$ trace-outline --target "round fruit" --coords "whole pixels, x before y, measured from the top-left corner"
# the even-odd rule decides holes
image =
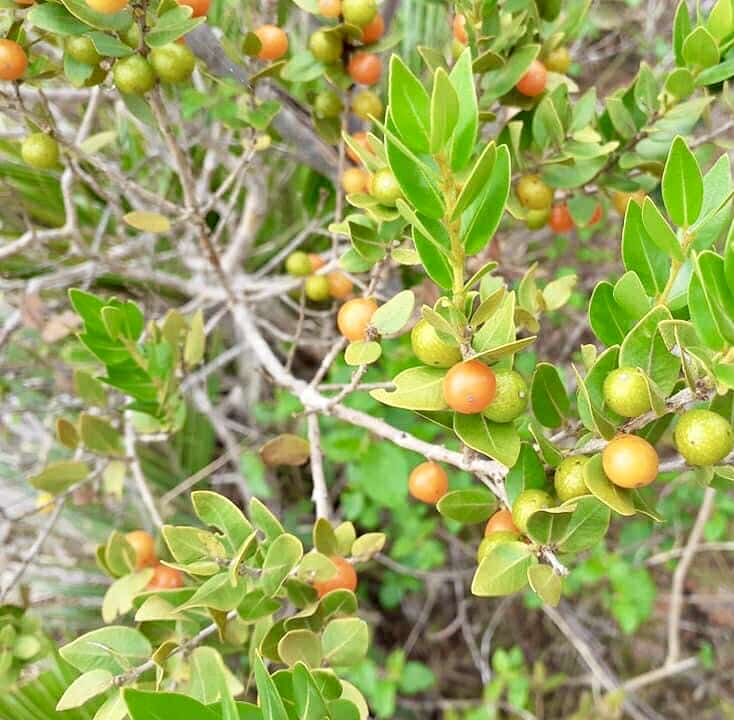
[[[411,344],[413,352],[420,361],[429,366],[443,368],[449,368],[460,362],[462,356],[459,348],[451,346],[442,341],[435,329],[425,319],[421,319],[416,324],[411,332]]]
[[[593,226],[599,223],[603,216],[603,209],[601,204],[597,204],[589,220],[587,227]]]
[[[343,104],[341,99],[336,92],[329,90],[324,90],[317,95],[314,101],[314,112],[318,118],[334,118],[339,116],[343,110]]]
[[[66,39],[65,47],[65,51],[70,57],[78,62],[90,65],[96,65],[102,60],[102,56],[98,53],[93,42],[89,37],[83,36],[72,36]]]
[[[257,57],[262,60],[276,60],[282,57],[288,51],[288,38],[284,30],[274,25],[264,25],[254,31],[260,41],[261,47]]]
[[[318,30],[309,37],[308,48],[316,60],[326,64],[330,64],[337,61],[341,58],[343,51],[343,43],[342,38],[337,32],[328,32],[324,30]]]
[[[192,51],[185,45],[177,43],[170,43],[153,49],[150,54],[150,61],[157,76],[163,81],[173,83],[180,83],[188,80],[191,76],[195,67],[196,59]]]
[[[164,590],[181,588],[184,584],[183,574],[177,569],[169,567],[159,563],[155,566],[153,575],[147,587],[147,590]]]
[[[352,140],[364,150],[366,154],[372,154],[373,152],[368,140],[367,133],[364,131],[358,131],[352,135]],[[354,150],[353,150],[347,144],[346,149],[347,156],[357,165],[361,164],[361,159]]]
[[[603,395],[605,403],[612,411],[624,417],[636,417],[649,411],[651,406],[647,382],[641,370],[630,367],[616,368],[606,376],[603,385]]]
[[[331,591],[343,589],[355,592],[358,581],[356,572],[353,566],[342,557],[334,556],[329,559],[336,567],[337,571],[335,576],[323,581],[317,581],[312,584],[317,591],[319,598],[321,598]]]
[[[383,117],[384,108],[383,104],[379,96],[375,93],[369,90],[363,90],[356,95],[352,101],[352,112],[362,119],[367,120],[374,118],[379,119]]]
[[[314,302],[324,302],[330,298],[330,294],[329,281],[325,275],[312,275],[305,279],[304,288],[305,294],[308,299]]]
[[[527,229],[534,230],[541,229],[547,225],[550,217],[551,211],[549,207],[541,210],[529,210],[525,218]]]
[[[674,431],[674,441],[677,449],[689,465],[698,466],[706,466],[716,464],[729,454],[734,447],[734,431],[730,422],[720,415],[710,410],[704,409],[693,409],[684,413],[678,422]]]
[[[121,11],[126,8],[128,4],[128,0],[86,0],[86,4],[93,10],[99,13],[106,14],[113,14]]]
[[[483,413],[486,418],[496,423],[507,423],[513,421],[526,410],[528,399],[528,387],[526,382],[519,372],[511,370],[499,370],[495,373],[496,387],[495,397]]]
[[[574,223],[569,210],[565,203],[562,203],[554,206],[551,210],[549,225],[553,231],[559,234],[570,232],[574,228]]]
[[[324,17],[333,18],[339,17],[341,13],[341,0],[319,0],[318,5],[319,14]]]
[[[327,276],[329,287],[329,292],[331,297],[337,300],[344,300],[351,295],[353,288],[353,284],[349,277],[343,273],[338,271],[331,271]]]
[[[127,30],[126,30],[120,34],[121,40],[128,46],[134,49],[139,48],[140,44],[141,34],[139,25],[136,23],[132,23]]]
[[[416,499],[428,504],[434,505],[448,492],[448,478],[446,473],[438,463],[432,462],[424,462],[414,468],[410,474],[408,486],[410,495]]]
[[[555,21],[558,17],[560,15],[562,0],[536,0],[540,17],[544,20],[551,22]]]
[[[518,533],[509,531],[497,531],[499,532],[494,532],[482,539],[477,551],[477,562],[480,563],[489,552],[492,547],[493,546],[499,543],[511,542],[520,540],[520,537]]]
[[[206,16],[210,6],[211,0],[176,0],[179,5],[187,6],[192,8],[192,16],[193,18]]]
[[[125,537],[127,541],[133,549],[135,554],[135,569],[138,570],[156,564],[157,558],[154,538],[148,532],[141,530],[137,530],[126,534]]]
[[[18,43],[12,40],[4,39],[0,39],[0,80],[13,81],[19,79],[24,73],[27,67],[28,59],[25,51]]]
[[[479,360],[469,360],[455,365],[449,370],[443,381],[443,392],[445,400],[451,409],[463,414],[471,414],[483,412],[494,398],[496,390],[496,381],[494,371]]]
[[[547,210],[551,205],[553,198],[553,190],[537,175],[532,174],[522,176],[519,180],[516,187],[516,193],[521,204],[526,208],[530,210]]]
[[[513,520],[511,511],[503,508],[494,513],[487,522],[483,535],[488,536],[500,532],[505,532],[518,533],[519,531]]]
[[[571,456],[564,459],[556,469],[554,477],[554,483],[556,494],[561,502],[565,502],[572,499],[589,493],[585,483],[583,471],[584,467],[588,461],[588,457],[582,456]]]
[[[365,85],[372,85],[378,82],[380,78],[382,70],[382,62],[379,56],[375,54],[360,51],[353,54],[350,59],[347,70],[350,76],[355,83]]]
[[[371,22],[362,27],[362,42],[365,44],[369,44],[377,42],[384,35],[385,27],[384,18],[378,13]]]
[[[604,449],[602,453],[602,460],[603,470],[611,482],[620,487],[629,488],[637,488],[646,486],[653,482],[658,475],[659,460],[656,450],[649,442],[640,436],[622,434],[611,440]]]
[[[545,60],[545,65],[547,70],[558,73],[563,74],[567,73],[571,65],[571,55],[569,49],[565,46],[560,46],[549,53]]]
[[[342,14],[345,22],[360,27],[364,27],[374,20],[378,13],[378,9],[376,0],[342,0]]]
[[[285,264],[285,268],[287,273],[293,276],[300,277],[308,275],[314,270],[312,263],[309,257],[305,252],[297,251],[290,254],[287,258]]]
[[[634,192],[627,192],[615,191],[612,196],[612,202],[615,208],[620,215],[625,215],[627,207],[630,201],[634,201],[641,206],[644,202],[646,196],[643,190],[639,190]]]
[[[378,307],[376,302],[370,298],[355,298],[344,303],[339,310],[337,317],[337,325],[340,332],[345,338],[351,341],[360,341],[365,339],[368,327],[372,317]]]
[[[393,207],[396,205],[396,201],[402,197],[402,192],[396,178],[388,168],[383,168],[378,171],[372,176],[370,184],[370,193],[380,204]]]
[[[141,55],[136,54],[117,60],[113,69],[113,77],[116,87],[122,92],[126,94],[138,95],[146,93],[154,87],[156,80],[156,75],[150,63]]]
[[[521,94],[530,97],[535,97],[541,94],[545,90],[547,79],[547,71],[545,65],[538,60],[534,60],[531,64],[528,70],[517,83],[516,88]]]
[[[466,30],[466,17],[462,14],[456,14],[453,19],[452,30],[453,28],[453,38],[464,45],[468,43],[468,36]]]
[[[512,509],[512,515],[513,521],[521,533],[526,534],[528,520],[533,513],[541,509],[551,506],[552,502],[551,496],[546,491],[535,489],[529,489],[522,491],[513,504]]]
[[[26,137],[21,146],[21,154],[22,158],[27,165],[37,169],[49,169],[54,167],[58,164],[59,158],[59,147],[57,141],[48,134],[41,132],[36,132]]]
[[[364,170],[360,168],[348,168],[342,173],[341,183],[343,190],[348,194],[363,193],[367,191],[369,183],[369,174]]]
[[[311,264],[312,271],[315,272],[326,265],[326,260],[316,253],[309,253],[308,258]]]

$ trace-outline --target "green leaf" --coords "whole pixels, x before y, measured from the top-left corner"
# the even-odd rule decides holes
[[[451,220],[456,220],[479,196],[490,181],[497,156],[497,149],[493,140],[484,149],[474,165],[469,176],[464,183],[461,191],[457,199],[451,215]]]
[[[563,144],[565,139],[565,129],[556,109],[556,107],[551,96],[547,95],[539,103],[533,115],[532,122],[532,131],[533,137],[538,146],[542,148],[547,148],[550,144],[559,149]]]
[[[664,203],[670,217],[677,225],[687,228],[695,222],[699,215],[703,204],[703,180],[701,171],[695,158],[682,137],[676,135],[665,165],[661,186]],[[635,203],[629,203],[628,208],[631,206]]]
[[[105,593],[102,606],[102,618],[105,623],[111,623],[118,617],[126,614],[133,609],[133,598],[145,589],[153,576],[153,570],[149,568],[135,573],[124,575],[111,584]]]
[[[546,477],[543,464],[530,443],[523,441],[520,455],[517,462],[510,470],[505,480],[505,485],[510,504],[512,504],[521,492],[528,489],[544,489],[546,485]]]
[[[625,269],[637,273],[648,295],[653,296],[660,295],[665,287],[670,271],[670,257],[667,251],[661,248],[651,236],[644,224],[642,210],[636,202],[628,202],[623,228],[622,253]],[[620,317],[619,326],[624,327],[623,318]],[[613,342],[622,342],[620,338]]]
[[[60,649],[61,657],[81,672],[103,668],[113,674],[119,674],[148,660],[153,651],[150,642],[137,630],[121,626],[109,626],[86,633]]]
[[[106,393],[102,384],[88,373],[81,370],[75,370],[74,375],[74,382],[75,392],[86,402],[92,405],[105,406],[107,401]]]
[[[97,12],[91,9],[84,0],[62,0],[63,4],[70,13],[87,25],[100,30],[123,31],[127,29],[132,23],[132,17],[129,7],[120,12],[111,14]]]
[[[454,419],[454,430],[459,438],[468,446],[509,467],[514,465],[519,455],[521,447],[520,438],[516,429],[512,423],[501,424],[492,422],[480,414],[467,415],[455,412]]]
[[[731,0],[717,0],[709,15],[706,25],[709,30],[716,40],[721,41],[734,31],[734,9]]]
[[[675,13],[673,31],[673,43],[676,61],[676,65],[681,66],[685,66],[685,60],[683,56],[683,45],[691,30],[691,22],[687,4],[687,0],[680,0]]]
[[[557,606],[560,601],[562,590],[562,582],[560,577],[554,573],[553,569],[548,565],[532,565],[527,570],[527,576],[530,586],[546,605],[553,607]]]
[[[29,478],[28,482],[35,489],[55,495],[59,495],[78,483],[86,479],[90,472],[89,466],[83,461],[59,461],[46,466],[42,472]]]
[[[236,607],[243,599],[245,592],[245,584],[241,579],[235,587],[230,584],[229,573],[225,571],[212,576],[199,586],[194,594],[189,600],[179,607],[179,613],[189,609],[202,607],[227,612]]]
[[[503,297],[500,306],[493,315],[491,321],[484,324],[472,339],[472,347],[477,355],[482,355],[488,351],[515,341],[516,334],[515,321],[515,292],[510,292]]]
[[[415,301],[414,293],[410,290],[403,290],[395,295],[387,302],[379,307],[372,316],[371,323],[381,334],[393,334],[399,332],[408,322],[413,312]]]
[[[442,223],[424,217],[422,224],[424,228],[430,228],[430,234],[425,234],[414,225],[412,229],[413,238],[418,254],[426,272],[433,281],[442,288],[448,289],[452,287],[453,277],[453,271],[448,255],[448,250],[450,243],[448,235]]]
[[[223,711],[223,720],[230,717],[234,720],[236,711],[233,696],[241,694],[244,690],[243,685],[226,666],[221,655],[214,647],[196,647],[189,656],[189,660],[191,676],[189,682],[188,693],[201,702],[207,705],[211,705],[221,699],[227,708],[228,715]]]
[[[190,328],[187,334],[184,349],[184,361],[188,368],[192,368],[201,363],[204,357],[206,338],[204,328],[203,312],[199,309],[192,318]]]
[[[695,79],[695,85],[699,87],[720,83],[730,79],[734,74],[734,58],[733,58],[708,68],[697,75]]]
[[[377,361],[382,356],[382,348],[380,344],[374,341],[356,341],[349,344],[346,349],[344,355],[345,364],[352,366],[368,365]]]
[[[487,73],[484,79],[484,85],[490,89],[484,99],[489,100],[500,97],[510,92],[527,71],[540,52],[540,45],[534,44],[528,44],[514,49],[504,66],[497,70]]]
[[[471,50],[467,48],[462,53],[451,70],[449,77],[458,97],[459,105],[458,117],[453,137],[450,156],[451,171],[458,172],[464,169],[468,163],[472,155],[476,141],[478,126],[478,109],[471,54]]]
[[[557,367],[547,363],[538,363],[533,376],[530,392],[530,402],[533,413],[540,423],[546,427],[555,428],[562,424],[570,409],[570,401]]]
[[[599,401],[595,401],[584,380],[580,375],[574,365],[574,370],[577,382],[577,408],[581,421],[586,428],[593,433],[598,434],[607,439],[613,437],[615,433],[615,425],[602,414]]]
[[[697,82],[691,71],[686,68],[676,68],[666,77],[665,89],[678,99],[684,99],[690,96],[695,89]],[[703,72],[707,73],[716,69],[712,68]]]
[[[278,643],[278,654],[286,665],[293,666],[300,661],[309,667],[317,667],[321,664],[322,656],[320,639],[313,631],[305,629],[298,629],[287,632]]]
[[[462,214],[461,233],[461,240],[468,255],[473,255],[482,251],[490,241],[500,222],[509,195],[510,181],[510,159],[508,147],[504,145],[496,149],[496,159],[492,167],[489,180],[476,199]]]
[[[132,688],[125,688],[122,692],[131,720],[161,720],[171,718],[177,718],[181,720],[222,720],[220,715],[187,695],[167,692],[157,692],[137,690]],[[285,720],[285,714],[277,720]]]
[[[338,618],[330,621],[322,633],[322,647],[324,660],[332,666],[346,666],[358,664],[365,657],[368,647],[368,628],[366,623],[358,618]]]
[[[395,390],[376,389],[370,392],[371,397],[389,406],[413,410],[443,410],[447,408],[443,393],[443,380],[447,371],[443,369],[421,366],[408,369],[398,374],[393,380]]]
[[[705,345],[714,350],[723,350],[734,342],[734,293],[727,283],[724,258],[710,251],[705,251],[694,258],[692,274],[688,291],[688,304],[692,322]]]
[[[594,289],[589,306],[589,324],[596,336],[605,344],[610,346],[621,343],[624,339],[628,330],[634,325],[634,318],[618,304],[614,296],[614,287],[608,281],[601,281]]]
[[[589,491],[601,502],[619,514],[625,516],[634,515],[636,511],[630,491],[615,485],[608,479],[603,470],[601,453],[590,458],[584,466],[584,480]]]
[[[171,554],[177,562],[183,565],[215,558],[224,559],[227,553],[224,546],[214,534],[199,528],[184,526],[163,525],[161,532]]]
[[[178,5],[160,15],[145,36],[145,42],[151,48],[161,47],[175,41],[206,21],[206,17],[191,17],[192,9],[185,5]]]
[[[431,134],[430,141],[430,151],[434,155],[441,151],[452,136],[459,114],[459,103],[457,94],[444,68],[438,68],[435,73],[430,109],[431,114],[430,123]]]
[[[565,275],[548,283],[542,290],[543,299],[546,311],[551,311],[559,309],[565,305],[569,300],[576,285],[578,279],[576,274]]]
[[[364,561],[368,560],[376,554],[382,551],[386,542],[386,537],[384,533],[378,532],[373,532],[364,534],[355,540],[351,547],[350,553],[355,559]]]
[[[487,520],[498,505],[493,494],[486,488],[478,487],[454,491],[446,494],[440,499],[437,505],[437,509],[443,516],[461,523],[477,523]]]
[[[238,606],[238,613],[241,618],[248,622],[253,622],[261,618],[271,615],[281,607],[281,600],[269,597],[261,590],[254,590],[245,594]]]
[[[410,150],[420,153],[428,152],[430,141],[430,130],[429,123],[431,116],[431,103],[427,91],[403,61],[397,54],[393,54],[390,61],[389,87],[388,92],[390,108],[390,113],[401,139]]]
[[[320,720],[337,716],[330,713],[323,695],[313,676],[304,663],[297,663],[292,674],[293,694],[298,720]],[[351,720],[347,715],[344,720]]]
[[[325,69],[324,65],[317,61],[309,51],[302,51],[300,52],[295,52],[281,69],[280,76],[284,81],[291,82],[306,83],[321,77],[324,73]]]
[[[281,465],[296,466],[304,465],[309,459],[310,455],[310,444],[304,439],[297,435],[288,433],[284,433],[266,442],[260,449],[260,456],[263,462],[269,466],[277,466]]]
[[[107,455],[123,456],[122,438],[119,432],[108,422],[99,416],[82,413],[79,420],[79,430],[82,442],[91,451]]]
[[[114,58],[126,57],[132,54],[134,50],[111,35],[98,31],[89,33],[89,36],[99,54],[108,57],[116,57]]]
[[[609,507],[590,495],[577,498],[559,507],[540,510],[532,514],[528,522],[528,535],[537,542],[551,545],[564,553],[576,553],[593,547],[600,542],[607,532],[611,516]]]
[[[719,50],[715,39],[709,31],[703,26],[698,26],[685,38],[682,48],[682,56],[688,66],[695,68],[707,68],[716,65],[719,61]]]
[[[288,534],[282,534],[273,540],[266,554],[260,579],[261,587],[266,594],[272,597],[280,588],[285,580],[301,559],[303,555],[303,548],[301,542],[295,536]]]
[[[609,118],[618,136],[624,140],[631,138],[636,134],[637,128],[633,116],[624,104],[624,100],[620,97],[616,96],[612,96],[607,99],[605,103]]]
[[[271,541],[283,534],[284,530],[280,522],[258,498],[254,497],[250,501],[249,508],[251,521],[253,525],[264,533],[267,539]]]
[[[63,36],[76,36],[85,34],[88,30],[88,26],[76,19],[63,5],[54,3],[45,3],[32,6],[25,16],[26,21],[40,30]]]
[[[109,670],[103,669],[96,669],[87,672],[76,678],[66,690],[56,705],[56,711],[62,711],[79,707],[92,698],[106,691],[112,686],[113,676]]]
[[[222,534],[224,542],[232,552],[237,551],[252,532],[252,526],[241,511],[232,501],[220,494],[210,491],[194,491],[191,495],[191,501],[198,518],[204,523],[215,528]]]
[[[685,260],[683,251],[676,235],[652,200],[647,196],[643,203],[642,214],[643,223],[650,237],[658,247],[666,252],[673,258],[681,262]]]
[[[491,597],[508,595],[518,591],[526,586],[528,569],[538,561],[532,553],[531,547],[522,542],[507,542],[493,544],[489,551],[478,567],[472,581],[471,590],[474,595],[481,597]]]

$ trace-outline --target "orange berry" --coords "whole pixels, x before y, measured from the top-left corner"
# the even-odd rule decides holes
[[[135,552],[135,569],[138,570],[155,564],[157,560],[154,538],[147,532],[142,530],[137,530],[126,534],[125,537]]]
[[[362,28],[362,42],[365,44],[370,44],[376,42],[384,35],[385,27],[384,18],[378,13],[373,20]]]
[[[341,14],[341,0],[319,0],[318,5],[319,14],[324,17],[335,18]]]
[[[443,391],[445,400],[451,409],[463,414],[473,414],[482,412],[494,399],[496,392],[496,379],[494,371],[479,360],[471,360],[458,363],[449,370],[443,381]]]
[[[339,300],[344,300],[351,295],[353,288],[353,284],[349,277],[343,273],[338,271],[331,271],[327,276],[329,287],[329,291],[332,298]]]
[[[376,302],[370,298],[355,298],[344,303],[339,310],[337,317],[337,325],[340,332],[345,338],[351,341],[360,341],[366,339],[366,333],[372,317],[378,306]]]
[[[659,467],[659,459],[655,448],[646,440],[639,436],[622,434],[614,438],[607,444],[602,453],[602,463],[604,471],[611,482],[620,487],[627,488],[637,488],[646,486],[653,482],[657,476]]]
[[[372,150],[367,137],[367,132],[363,131],[358,131],[352,135],[352,139],[369,154],[372,154]],[[346,149],[347,156],[357,165],[361,164],[361,159],[347,144]]]
[[[459,43],[466,44],[468,41],[468,36],[466,30],[466,17],[462,14],[456,14],[453,19],[453,36]]]
[[[86,4],[94,11],[104,14],[113,14],[121,11],[126,8],[128,4],[128,0],[86,0]]]
[[[333,577],[327,580],[314,582],[313,585],[317,592],[320,599],[331,591],[343,589],[352,591],[356,591],[358,581],[357,574],[353,566],[343,558],[333,555],[330,559],[337,569],[337,574]]]
[[[153,575],[147,587],[147,590],[161,590],[174,589],[183,587],[184,582],[183,574],[177,569],[169,567],[160,563],[155,566]]]
[[[361,168],[352,167],[346,169],[342,175],[341,184],[344,191],[348,194],[362,193],[367,192],[369,181],[369,174]]]
[[[519,533],[518,527],[514,524],[510,510],[502,508],[493,514],[488,521],[485,528],[484,535],[487,536],[495,532],[506,532]]]
[[[348,72],[353,81],[358,84],[367,85],[372,85],[378,82],[381,76],[382,70],[382,62],[379,56],[375,54],[362,51],[358,51],[351,56],[348,65]]]
[[[315,272],[326,265],[326,261],[319,254],[315,253],[309,253],[308,258],[311,263],[312,272]]]
[[[534,97],[541,94],[545,90],[547,79],[547,71],[545,66],[539,60],[534,60],[531,64],[527,72],[521,77],[516,86],[517,90],[522,94],[529,97]]]
[[[261,48],[258,54],[258,58],[262,60],[276,60],[283,56],[288,50],[288,38],[285,32],[279,27],[272,25],[263,25],[254,32],[259,39],[261,44]]]
[[[448,478],[446,473],[438,463],[432,462],[424,462],[414,468],[410,474],[409,479],[409,492],[412,497],[425,503],[434,505],[448,492]]]
[[[574,223],[567,205],[562,203],[554,206],[551,210],[549,225],[553,231],[559,234],[570,232],[574,228]]]
[[[180,5],[191,7],[193,12],[191,17],[203,17],[207,15],[210,6],[211,0],[175,0]]]
[[[15,41],[6,39],[0,39],[0,80],[14,81],[20,78],[24,73],[27,67],[28,61],[26,53],[22,47]]]

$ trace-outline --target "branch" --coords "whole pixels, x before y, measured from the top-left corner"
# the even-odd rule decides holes
[[[323,518],[329,520],[333,513],[330,504],[323,466],[323,458],[321,452],[321,439],[318,416],[314,414],[310,414],[307,419],[309,444],[310,448],[310,461],[313,486],[312,499],[316,508],[316,515],[317,519]]]
[[[127,412],[125,420],[125,445],[126,455],[128,459],[136,486],[152,522],[156,529],[160,529],[164,523],[156,507],[154,498],[148,486],[138,458],[136,452],[136,439],[131,416]]]

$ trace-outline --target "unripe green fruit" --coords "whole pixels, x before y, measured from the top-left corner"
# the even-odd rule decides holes
[[[135,49],[139,48],[141,35],[139,25],[134,21],[120,36],[122,41],[131,48]]]
[[[78,62],[90,65],[96,65],[102,60],[102,56],[97,51],[92,40],[88,37],[84,36],[73,36],[66,39],[65,51],[70,57]]]
[[[313,271],[313,266],[311,260],[305,252],[297,251],[290,254],[287,258],[285,264],[285,268],[287,273],[293,276],[300,277],[310,275]]]
[[[171,83],[180,83],[188,80],[191,76],[196,63],[196,59],[193,53],[186,45],[178,43],[169,43],[161,47],[155,48],[150,52],[150,62],[157,76],[163,81]]]
[[[480,563],[495,544],[509,542],[517,541],[521,538],[517,533],[506,531],[497,531],[483,538],[477,550],[477,562]]]
[[[421,319],[414,327],[411,333],[411,344],[413,351],[420,361],[432,367],[449,368],[462,360],[460,348],[451,346],[442,341],[436,331],[425,319]]]
[[[384,111],[384,107],[380,98],[375,92],[368,90],[363,90],[356,95],[352,102],[352,112],[362,119],[369,120],[372,118],[381,119]]]
[[[341,99],[338,94],[330,90],[326,90],[319,93],[316,97],[314,103],[314,112],[317,117],[324,118],[331,118],[338,117],[343,110],[343,104]]]
[[[329,32],[322,30],[318,30],[310,36],[308,46],[310,51],[316,60],[326,64],[330,64],[337,61],[341,58],[343,51],[343,42],[341,36],[334,32]]]
[[[584,467],[588,461],[588,457],[582,456],[571,456],[564,459],[556,469],[554,479],[554,484],[556,493],[561,502],[565,502],[572,499],[589,493],[584,480]]]
[[[715,412],[705,409],[694,409],[686,412],[679,420],[673,434],[675,444],[677,449],[689,465],[698,466],[705,466],[717,464],[730,453],[734,447],[734,430],[730,422]]]
[[[647,383],[642,371],[636,368],[627,367],[615,369],[607,375],[603,384],[603,395],[606,405],[613,411],[623,417],[636,417],[643,414],[651,409]]]
[[[544,210],[549,209],[553,199],[553,190],[537,175],[532,174],[522,176],[519,180],[516,187],[516,193],[521,204],[526,208],[530,210]]]
[[[515,501],[512,507],[512,518],[516,526],[523,534],[527,534],[527,524],[530,517],[533,513],[541,509],[551,506],[552,502],[551,496],[546,491],[535,489],[530,489],[522,492]]]
[[[543,20],[551,22],[557,19],[561,10],[562,0],[536,0],[540,16]]]
[[[528,389],[527,384],[523,377],[515,370],[496,370],[495,374],[496,380],[496,393],[494,398],[487,408],[483,411],[483,415],[492,422],[505,423],[513,421],[526,409],[528,400]]]
[[[549,53],[544,62],[546,68],[550,71],[562,74],[565,74],[569,69],[571,65],[571,55],[569,49],[565,46],[560,46]]]
[[[550,217],[550,207],[538,210],[529,210],[527,213],[525,218],[528,229],[535,230],[540,229],[546,226]]]
[[[388,206],[395,206],[398,199],[402,197],[402,192],[398,183],[392,172],[387,168],[380,169],[372,176],[370,184],[370,193],[380,204]]]
[[[312,275],[305,279],[304,288],[305,294],[308,299],[314,302],[324,302],[330,298],[330,288],[328,278],[324,275]]]
[[[120,59],[115,63],[113,70],[113,78],[117,89],[126,94],[138,95],[146,93],[154,87],[156,80],[155,72],[149,62],[142,56],[137,53],[128,57]]]
[[[343,0],[342,5],[342,14],[345,22],[359,27],[363,27],[369,24],[376,17],[378,10],[376,0]]]
[[[55,139],[43,132],[36,132],[26,137],[21,146],[21,156],[25,163],[36,169],[50,169],[56,166],[59,160],[59,146]]]

